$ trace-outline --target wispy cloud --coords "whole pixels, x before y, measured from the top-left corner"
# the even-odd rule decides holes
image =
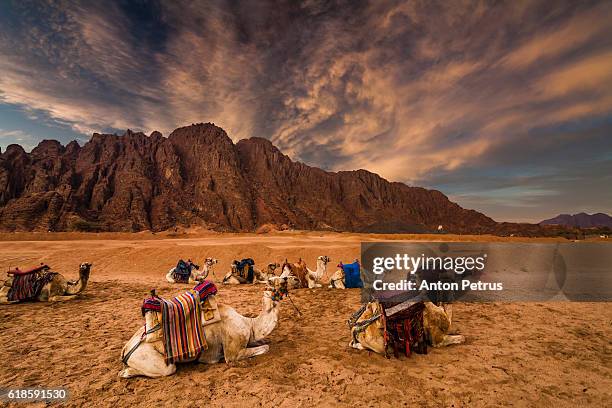
[[[579,180],[562,184],[541,180],[528,188],[519,188],[524,179],[494,176],[502,165],[507,174],[520,174],[527,165],[514,153],[509,163],[504,149],[522,147],[532,159],[546,148],[568,156],[577,149],[589,151],[574,166],[587,166],[610,151],[610,142],[600,141],[597,149],[583,146],[595,128],[609,133],[612,110],[612,7],[609,2],[557,2],[533,1],[500,3],[375,1],[344,4],[315,0],[302,2],[207,2],[79,3],[0,4],[0,101],[42,112],[84,134],[110,128],[170,131],[180,125],[209,120],[225,128],[233,139],[255,136],[267,137],[294,158],[333,170],[366,168],[392,180],[447,188],[463,203],[477,207],[480,199],[505,196],[511,202],[521,190],[524,202],[541,206],[553,195],[576,191]],[[543,154],[530,163],[557,181],[571,173],[569,168]],[[474,169],[494,180],[485,189],[471,184]],[[602,167],[593,166],[589,177],[597,183],[603,180]],[[589,205],[609,206],[595,192]],[[577,133],[573,126],[584,122],[594,124]],[[451,186],[444,181],[450,173],[456,175]],[[456,191],[470,185],[474,193]]]
[[[37,145],[40,140],[27,133],[20,130],[10,130],[0,129],[0,145],[18,144],[22,146],[25,150],[31,150]]]

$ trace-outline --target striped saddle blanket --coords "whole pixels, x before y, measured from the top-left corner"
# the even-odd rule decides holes
[[[217,288],[215,284],[211,281],[205,280],[194,287],[193,290],[197,293],[199,297],[201,302],[205,302],[208,297],[217,293]],[[142,315],[149,311],[162,312],[161,302],[161,298],[157,297],[151,297],[144,300],[142,306]]]
[[[201,309],[199,296],[196,291],[192,290],[180,295],[172,299],[160,299],[162,312],[162,325],[165,353],[166,364],[171,364],[177,362],[193,360],[198,357],[201,352],[207,348],[205,337],[201,322]]]
[[[206,301],[208,297],[217,293],[217,287],[211,281],[204,281],[196,286],[191,290],[171,299],[164,299],[157,297],[145,299],[142,306],[143,315],[149,311],[162,312],[162,329],[166,364],[192,360],[198,357],[201,352],[207,348],[202,319],[202,303]]]
[[[9,301],[22,301],[34,299],[39,295],[43,287],[53,279],[57,273],[49,271],[48,268],[41,268],[29,273],[19,274],[13,274],[13,280],[7,296]]]

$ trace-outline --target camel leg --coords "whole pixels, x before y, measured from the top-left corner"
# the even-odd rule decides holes
[[[60,295],[56,296],[53,296],[49,297],[47,301],[50,302],[55,302],[66,301],[71,300],[77,297],[77,295]]]
[[[172,375],[176,372],[176,364],[167,365],[163,356],[155,347],[155,343],[139,342],[145,329],[141,327],[124,346],[121,353],[122,359],[130,349],[131,351],[134,345],[140,343],[138,347],[132,353],[127,361],[125,362],[127,366],[118,374],[122,378],[129,378],[138,375],[154,378]]]
[[[175,283],[175,281],[173,277],[174,269],[176,268],[172,268],[166,275],[166,280],[170,283]]]
[[[138,375],[154,378],[168,376],[174,374],[176,371],[176,364],[166,364],[164,358],[154,347],[152,343],[143,342],[130,357],[127,362],[128,367],[122,370],[119,374],[120,377],[127,378]]]
[[[362,346],[361,343],[357,342],[354,342],[353,339],[349,344],[350,347],[360,350],[364,350],[363,344]]]
[[[226,336],[223,340],[223,352],[226,363],[234,362],[266,353],[269,349],[269,345],[265,345],[248,348],[247,346],[248,338],[243,339],[239,336],[232,337]]]
[[[461,335],[444,335],[442,341],[438,343],[433,345],[433,347],[444,347],[455,344],[461,344],[465,342],[465,336]]]
[[[124,378],[125,379],[134,377],[139,376],[145,376],[145,374],[131,367],[127,366],[128,367],[124,367],[124,369],[120,371],[119,376],[120,378]]]
[[[269,350],[269,345],[263,345],[261,346],[251,347],[239,350],[237,354],[234,357],[233,361],[237,361],[246,359],[267,353]]]

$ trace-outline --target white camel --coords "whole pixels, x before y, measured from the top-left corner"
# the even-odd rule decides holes
[[[206,279],[210,272],[212,272],[214,277],[214,265],[218,263],[218,260],[214,258],[206,258],[201,272],[195,267],[192,268],[191,273],[187,284],[194,284],[202,281]],[[170,269],[166,275],[166,280],[170,283],[176,283],[174,276],[175,271],[176,267]]]
[[[208,347],[197,359],[199,363],[213,364],[222,361],[230,363],[263,354],[269,351],[269,346],[265,344],[261,345],[266,336],[270,334],[278,324],[280,301],[287,293],[287,285],[285,279],[275,279],[270,281],[270,286],[265,289],[263,296],[263,309],[258,317],[252,318],[242,316],[232,308],[219,303],[220,320],[214,323],[203,326],[206,342]],[[136,376],[159,377],[173,375],[176,371],[176,364],[166,364],[163,353],[164,349],[162,338],[153,334],[145,335],[152,332],[155,327],[159,327],[161,320],[161,312],[149,311],[145,316],[145,327],[140,328],[125,345],[122,350],[121,356],[126,366],[118,375],[122,378],[128,378]]]
[[[214,266],[214,265],[218,263],[218,259],[214,258],[207,257],[202,268],[202,272],[197,274],[195,278],[196,281],[201,282],[207,278],[212,271],[213,277],[215,277]]]
[[[270,279],[276,277],[275,270],[280,267],[280,263],[269,263],[265,271],[262,271],[255,267],[253,267],[254,279],[253,283],[258,283],[260,284],[269,282]]]
[[[331,275],[330,279],[329,288],[344,289],[346,289],[345,282],[345,273],[343,269],[339,268],[338,270]]]

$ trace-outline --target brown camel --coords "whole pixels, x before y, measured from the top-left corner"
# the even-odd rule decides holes
[[[36,293],[32,299],[43,302],[47,301],[51,302],[60,301],[64,301],[72,299],[85,290],[89,279],[92,263],[85,262],[80,264],[79,271],[79,280],[67,280],[62,274],[49,271],[49,266],[42,267],[36,272],[40,276],[46,276],[48,280],[40,290]],[[14,303],[23,300],[31,300],[29,299],[22,299],[9,301],[8,296],[12,286],[16,279],[13,271],[5,281],[3,286],[0,289],[0,304],[7,303]]]

